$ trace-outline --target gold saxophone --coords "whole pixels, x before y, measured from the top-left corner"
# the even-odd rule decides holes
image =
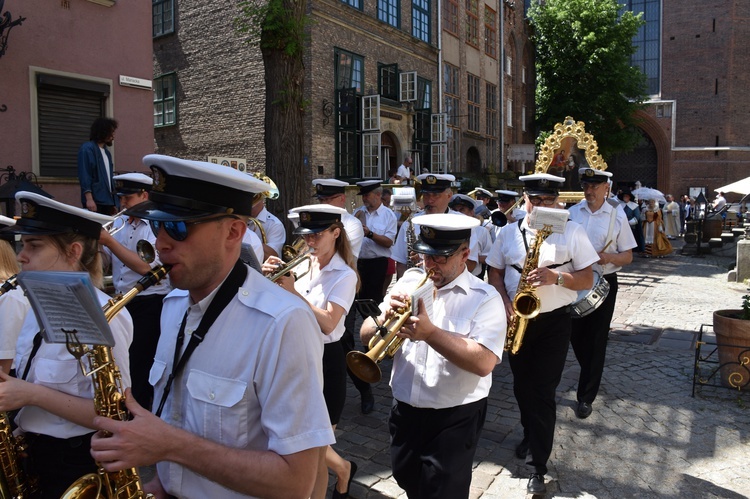
[[[125,422],[129,417],[125,404],[120,371],[113,358],[111,347],[104,345],[99,345],[89,348],[78,341],[75,332],[66,332],[68,350],[79,362],[84,375],[91,376],[94,388],[94,404],[97,415]],[[115,472],[106,472],[101,466],[96,473],[89,473],[80,478],[66,490],[61,499],[82,499],[97,498],[119,499],[152,498],[152,494],[146,494],[143,490],[141,481],[136,468],[125,469]],[[105,318],[109,322],[140,292],[162,280],[170,270],[171,266],[163,265],[154,268],[143,276],[133,288],[125,294],[113,297],[103,307]],[[89,363],[88,372],[82,361],[82,356],[86,356]]]
[[[0,499],[24,499],[37,490],[38,484],[35,478],[27,475],[20,464],[22,455],[25,451],[26,447],[23,436],[14,436],[11,429],[10,419],[7,413],[1,412],[0,417]],[[16,288],[18,284],[15,274],[5,281],[0,288],[0,295]]]
[[[515,313],[511,319],[507,329],[504,350],[513,355],[517,354],[522,345],[528,321],[539,315],[541,308],[541,303],[535,292],[535,288],[527,282],[527,277],[530,272],[537,268],[541,245],[552,232],[552,226],[545,225],[542,229],[538,230],[534,241],[525,258],[518,286],[512,304]]]
[[[407,252],[407,261],[406,265],[407,269],[415,267],[417,265],[412,259],[414,245],[417,240],[412,219],[414,215],[410,213],[410,215],[406,221],[407,225],[407,230],[405,235],[405,239]]]

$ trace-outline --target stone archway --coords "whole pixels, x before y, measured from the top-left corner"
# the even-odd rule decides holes
[[[477,148],[472,146],[467,149],[466,156],[466,166],[465,171],[469,173],[482,174],[482,163],[480,154]]]
[[[397,137],[391,131],[386,131],[381,134],[381,156],[383,163],[383,176],[386,181],[389,177],[389,169],[396,169],[400,166],[402,156],[400,153],[401,149]]]

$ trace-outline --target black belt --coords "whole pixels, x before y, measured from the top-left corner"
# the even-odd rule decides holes
[[[542,313],[535,317],[536,318],[531,319],[532,321],[537,320],[545,319],[556,316],[561,315],[570,315],[572,309],[571,305],[567,305],[548,312]]]
[[[78,448],[84,445],[88,448],[94,432],[82,435],[66,438],[58,438],[43,434],[33,433],[25,433],[24,437],[30,446],[42,446],[46,449],[55,449]]]

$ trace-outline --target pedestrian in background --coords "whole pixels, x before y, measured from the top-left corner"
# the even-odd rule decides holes
[[[83,207],[91,211],[113,216],[118,211],[119,203],[114,186],[114,166],[112,156],[108,147],[112,147],[115,133],[119,122],[110,118],[100,117],[94,121],[91,127],[89,141],[82,144],[78,151],[77,164],[81,193],[81,202]]]

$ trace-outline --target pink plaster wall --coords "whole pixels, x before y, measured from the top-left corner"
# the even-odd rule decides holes
[[[118,0],[111,8],[85,0],[67,0],[68,8],[63,0],[6,0],[3,8],[15,18],[22,16],[26,18],[22,25],[14,27],[10,35],[7,52],[0,60],[0,106],[7,105],[7,111],[0,113],[0,169],[12,164],[17,171],[30,171],[32,167],[32,113],[29,78],[32,67],[112,80],[112,116],[120,122],[113,151],[116,171],[144,170],[140,158],[154,151],[152,91],[120,86],[119,75],[123,75],[151,80],[153,75],[151,17],[151,4],[144,1]],[[74,181],[63,182],[58,179],[40,178],[43,187],[61,201],[76,205],[80,203],[78,184]]]

